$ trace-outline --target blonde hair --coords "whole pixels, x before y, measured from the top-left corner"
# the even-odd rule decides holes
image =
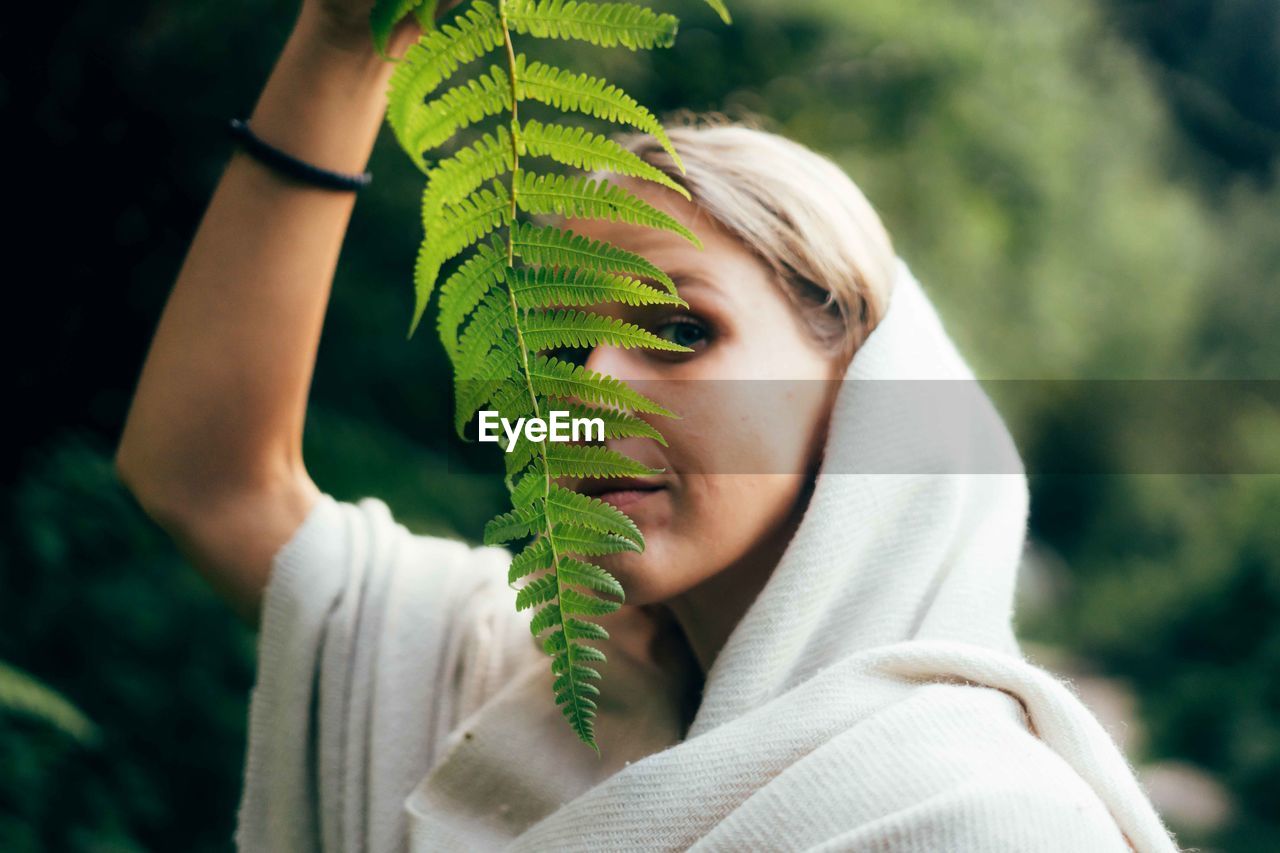
[[[892,287],[896,253],[886,229],[867,198],[845,172],[830,159],[786,137],[761,129],[758,116],[736,121],[722,114],[681,111],[663,123],[685,166],[684,175],[652,135],[641,133],[615,134],[614,139],[683,186],[702,209],[753,252],[776,274],[786,293],[823,347],[848,361],[883,317]],[[598,171],[590,177],[608,177]]]

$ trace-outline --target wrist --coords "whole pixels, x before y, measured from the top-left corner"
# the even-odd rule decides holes
[[[370,35],[368,50],[340,46],[326,34],[323,22],[306,12],[306,5],[290,35],[248,120],[253,132],[265,143],[320,168],[350,174],[364,171],[386,111],[386,90],[396,65],[381,58],[373,47]]]
[[[342,74],[356,84],[363,83],[374,85],[386,82],[394,70],[395,63],[379,56],[374,44],[370,28],[366,25],[362,30],[349,26],[340,26],[312,8],[309,4],[304,4],[286,43],[285,52],[290,52],[324,71]]]

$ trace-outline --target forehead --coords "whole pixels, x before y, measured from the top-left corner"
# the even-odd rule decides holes
[[[759,273],[765,266],[704,209],[667,188],[646,182],[609,176],[610,183],[622,186],[679,222],[694,233],[702,242],[701,249],[680,235],[663,229],[604,219],[586,219],[564,218],[557,225],[591,239],[602,240],[641,255],[673,276],[717,272],[720,277]]]

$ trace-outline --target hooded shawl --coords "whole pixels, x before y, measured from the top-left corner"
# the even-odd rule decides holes
[[[1025,541],[1029,501],[1026,475],[1011,437],[907,265],[899,257],[887,312],[852,359],[837,395],[821,467],[803,518],[779,563],[707,672],[692,724],[682,723],[678,695],[681,676],[604,641],[597,756],[574,736],[550,695],[550,662],[528,631],[530,612],[517,612],[506,578],[507,551],[410,533],[376,497],[352,505],[324,495],[274,561],[265,603],[237,841],[242,850],[439,850],[588,851],[613,850],[1174,851],[1178,849],[1115,742],[1065,681],[1024,659],[1013,631],[1014,584]]]

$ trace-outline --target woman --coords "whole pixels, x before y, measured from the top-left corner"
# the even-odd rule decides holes
[[[690,189],[692,202],[656,185],[622,181],[701,236],[703,251],[668,233],[597,220],[562,223],[576,232],[639,252],[677,279],[688,310],[610,307],[606,310],[692,349],[676,357],[605,347],[558,356],[628,381],[683,417],[659,424],[669,444],[629,438],[608,444],[664,472],[646,480],[570,483],[626,510],[646,533],[646,551],[601,560],[627,589],[627,605],[601,620],[610,631],[597,727],[601,758],[578,742],[551,701],[549,668],[506,581],[508,552],[410,533],[376,497],[348,504],[321,492],[305,473],[300,447],[306,396],[329,286],[353,199],[297,183],[240,154],[232,158],[193,242],[148,356],[116,462],[123,480],[216,587],[262,630],[238,843],[247,850],[627,849],[1172,850],[1176,847],[1105,731],[1064,685],[1022,659],[1011,629],[1012,585],[1025,534],[1028,488],[1015,448],[866,199],[835,165],[799,145],[746,126],[674,127],[671,135],[689,170],[682,176],[647,136],[621,137],[628,146]],[[342,172],[362,169],[379,126],[389,68],[371,52],[362,0],[308,0],[249,122],[259,135],[298,157]],[[416,36],[406,24],[394,52]],[[958,399],[937,389],[968,388]]]

